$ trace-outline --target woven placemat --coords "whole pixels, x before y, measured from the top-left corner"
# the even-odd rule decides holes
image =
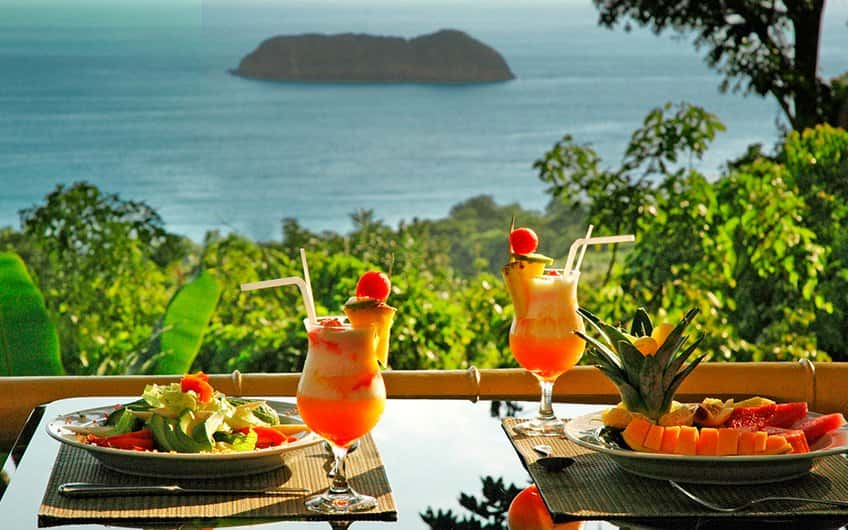
[[[184,481],[181,486],[226,489],[291,487],[309,489],[310,494],[286,495],[231,495],[226,494],[133,496],[88,498],[69,498],[58,494],[57,487],[64,482],[93,482],[120,485],[151,485],[175,481],[123,474],[107,469],[85,450],[65,445],[61,446],[38,515],[39,527],[76,523],[155,523],[222,520],[250,523],[266,520],[326,520],[331,519],[396,521],[397,515],[396,506],[382,461],[370,435],[360,439],[360,447],[348,455],[346,465],[349,479],[353,489],[377,497],[378,507],[372,511],[339,517],[334,517],[308,512],[304,505],[305,498],[328,488],[329,455],[321,443],[285,454],[285,466],[272,472],[240,477]]]
[[[746,511],[733,514],[718,513],[701,508],[675,490],[665,481],[640,477],[624,471],[610,457],[579,446],[564,438],[550,438],[528,437],[515,432],[512,427],[523,419],[506,418],[501,421],[503,429],[537,486],[555,521],[559,522],[578,519],[602,519],[606,520],[637,519],[665,520],[701,517],[716,518],[787,519],[801,517],[819,517],[848,519],[848,510],[820,505],[779,502],[757,505]],[[778,483],[746,486],[686,485],[687,489],[715,503],[733,505],[761,496],[795,496],[841,500],[848,500],[848,461],[840,455],[821,458],[811,472],[804,477]],[[563,472],[549,472],[535,462],[541,457],[531,447],[540,443],[551,445],[554,455],[573,457],[576,462]]]

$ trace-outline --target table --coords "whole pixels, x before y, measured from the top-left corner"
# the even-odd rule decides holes
[[[482,477],[502,478],[505,484],[523,488],[530,484],[529,477],[502,430],[499,417],[507,414],[506,402],[438,400],[403,400],[391,399],[387,403],[384,415],[372,434],[382,456],[398,507],[397,523],[373,522],[355,522],[351,529],[428,529],[420,515],[430,509],[434,512],[449,510],[460,519],[472,515],[457,502],[461,492],[482,499]],[[44,423],[57,415],[89,408],[131,401],[128,397],[63,399],[39,408],[27,424],[15,449],[16,458],[10,458],[5,467],[10,482],[0,501],[0,528],[8,530],[26,530],[37,527],[36,515],[60,444],[46,434]],[[328,523],[276,522],[236,528],[266,529],[327,528]],[[554,404],[557,414],[563,417],[581,415],[598,409],[598,405],[576,405]],[[582,526],[586,530],[606,529],[619,527],[603,521],[589,521]],[[684,521],[674,527],[716,527],[708,520]],[[532,414],[537,404],[520,402],[514,404],[523,408],[519,415]],[[58,527],[79,530],[101,528],[95,525],[69,526]],[[641,522],[639,528],[650,527]]]

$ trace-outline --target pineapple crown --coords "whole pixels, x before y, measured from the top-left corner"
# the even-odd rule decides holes
[[[703,334],[681,352],[690,336],[682,334],[698,312],[697,308],[690,310],[653,351],[643,353],[625,332],[614,326],[604,322],[587,310],[580,308],[579,312],[598,332],[605,343],[578,331],[574,332],[590,345],[587,352],[590,359],[618,388],[623,402],[629,411],[639,413],[656,420],[669,411],[676,390],[706,355],[701,355],[683,368],[684,364],[703,338]],[[648,314],[643,308],[638,308],[632,322],[630,336],[634,338],[651,337],[655,329]]]

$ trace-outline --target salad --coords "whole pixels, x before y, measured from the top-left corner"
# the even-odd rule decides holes
[[[309,430],[304,424],[293,418],[281,415],[264,401],[229,397],[214,389],[203,372],[184,375],[180,382],[166,385],[146,385],[141,399],[118,407],[104,420],[83,425],[65,426],[76,434],[78,441],[105,447],[128,450],[188,453],[213,452],[243,452],[291,443],[299,439],[298,435]]]

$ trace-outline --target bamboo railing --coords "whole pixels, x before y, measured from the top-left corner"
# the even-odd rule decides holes
[[[813,363],[802,361],[782,363],[707,363],[699,365],[678,391],[678,399],[685,401],[699,401],[706,395],[723,398],[762,395],[781,401],[806,401],[813,411],[848,413],[848,363]],[[0,377],[0,448],[9,448],[32,408],[40,404],[68,397],[118,396],[139,396],[147,383],[164,384],[178,380],[178,376],[63,376],[59,377]],[[472,367],[468,370],[422,371],[388,371],[383,373],[389,398],[401,399],[537,400],[539,391],[537,381],[523,369],[492,369],[478,370]],[[235,372],[231,374],[209,375],[212,385],[229,396],[295,396],[299,373],[269,374]],[[619,400],[616,388],[595,367],[581,366],[573,369],[559,379],[554,388],[554,401],[582,403],[614,403]]]

